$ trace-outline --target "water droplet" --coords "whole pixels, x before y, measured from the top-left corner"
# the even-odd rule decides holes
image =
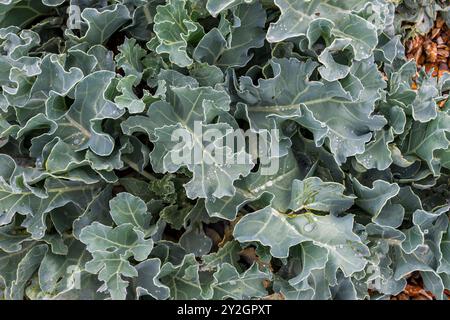
[[[75,139],[74,142],[75,145],[79,145],[81,141],[79,140],[81,139]]]
[[[318,220],[318,218],[317,217],[313,217],[313,221],[317,222]]]
[[[345,247],[341,244],[339,245],[338,246],[339,249],[343,249]]]
[[[304,226],[304,231],[306,232],[310,232],[314,230],[316,225],[314,224],[316,223],[309,223]]]
[[[266,185],[269,187],[270,187],[274,184],[273,183],[272,181],[268,181]]]
[[[430,230],[426,229],[424,230],[423,231],[423,232],[425,235],[429,233],[429,231]]]
[[[236,281],[232,280],[229,282],[231,286],[232,284],[233,286],[236,285]]]
[[[43,164],[43,160],[42,157],[38,157],[37,159],[36,157],[35,167],[38,168],[42,168]]]

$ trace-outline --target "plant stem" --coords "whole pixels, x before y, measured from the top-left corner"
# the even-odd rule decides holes
[[[150,173],[146,171],[143,170],[141,171],[136,163],[132,161],[126,157],[122,157],[123,161],[131,168],[137,172],[144,177],[151,181],[157,180],[157,178]]]

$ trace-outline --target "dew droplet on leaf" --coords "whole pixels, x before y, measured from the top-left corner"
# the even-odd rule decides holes
[[[314,230],[316,225],[314,224],[316,223],[309,223],[304,226],[304,231],[306,232],[310,232]]]

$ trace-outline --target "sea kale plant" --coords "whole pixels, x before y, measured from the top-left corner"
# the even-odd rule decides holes
[[[0,0],[0,299],[387,299],[403,290],[411,273],[421,276],[425,289],[441,300],[450,286],[450,103],[448,99],[450,73],[436,79],[404,57],[403,37],[410,31],[427,32],[438,13],[447,18],[446,1],[337,0]]]

